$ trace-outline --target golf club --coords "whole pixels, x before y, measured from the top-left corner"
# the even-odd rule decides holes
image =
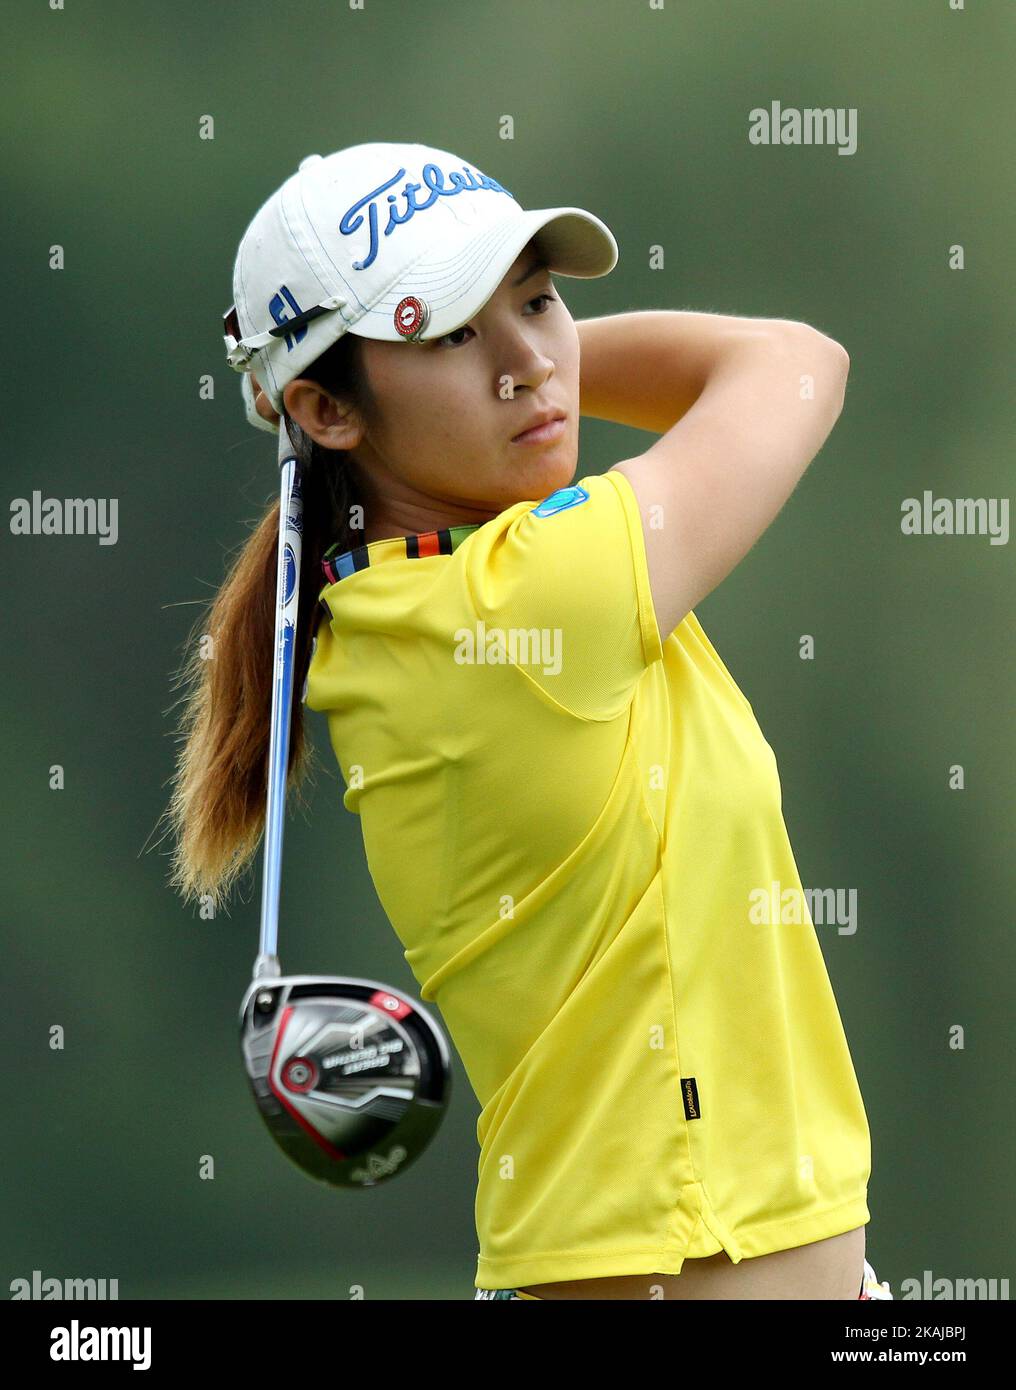
[[[450,1095],[450,1054],[442,1028],[417,1002],[380,982],[345,976],[282,976],[277,952],[282,850],[302,544],[302,503],[299,462],[283,417],[279,423],[279,463],[281,487],[273,677],[259,952],[240,1010],[241,1052],[255,1102],[274,1141],[311,1178],[339,1188],[372,1187],[402,1172],[422,1154],[441,1123]]]

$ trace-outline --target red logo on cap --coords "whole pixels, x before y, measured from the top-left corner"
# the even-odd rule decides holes
[[[415,296],[407,296],[400,301],[394,312],[394,325],[398,333],[405,338],[411,338],[416,336],[421,332],[429,317],[429,311],[425,303]]]

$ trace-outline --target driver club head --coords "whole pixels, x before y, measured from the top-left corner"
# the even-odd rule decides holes
[[[270,1134],[289,1159],[313,1179],[340,1188],[373,1187],[401,1173],[422,1154],[439,1127],[449,1101],[451,1077],[448,1045],[440,1027],[418,1004],[384,984],[358,977],[266,976],[251,982],[240,1008],[241,1051],[254,1098]]]

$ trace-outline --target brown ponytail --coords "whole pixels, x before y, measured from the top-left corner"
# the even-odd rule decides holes
[[[279,501],[276,497],[235,560],[218,594],[194,625],[186,643],[188,654],[175,676],[174,687],[187,686],[177,740],[183,739],[166,814],[176,840],[169,883],[187,901],[207,898],[216,913],[254,857],[264,830],[273,664]],[[287,789],[299,789],[313,761],[304,736],[302,694],[319,613],[318,596],[326,581],[319,566],[326,548],[337,540],[343,550],[362,543],[363,534],[350,526],[350,509],[358,503],[355,467],[347,453],[323,448],[301,430],[286,412],[285,417],[300,463],[303,498],[302,551]],[[362,339],[348,332],[300,374],[351,403],[370,418],[373,402],[362,362]]]

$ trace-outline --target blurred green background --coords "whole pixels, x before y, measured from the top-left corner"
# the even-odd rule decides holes
[[[227,916],[205,923],[167,889],[168,842],[156,842],[175,751],[172,679],[189,628],[275,491],[275,442],[248,427],[220,337],[237,243],[253,213],[306,155],[369,140],[416,140],[450,150],[507,185],[526,207],[576,204],[597,213],[618,237],[620,264],[604,280],[556,282],[575,318],[656,307],[804,319],[841,340],[853,359],[845,411],[828,444],[764,539],[696,613],[747,696],[779,760],[787,823],[804,884],[858,889],[857,934],[818,927],[874,1136],[867,1251],[881,1279],[1012,1275],[1013,549],[982,536],[901,536],[900,502],[910,496],[1007,498],[1012,476],[1011,4],[810,0],[671,0],[660,10],[640,0],[368,0],[362,12],[327,0],[297,6],[70,0],[56,12],[40,1],[8,15],[2,92],[8,237],[6,486],[9,497],[118,497],[120,537],[5,535],[2,554],[9,675],[2,692],[6,779],[3,1022],[8,1079],[0,1218],[4,1288],[15,1276],[118,1277],[120,1297],[273,1297],[472,1298],[477,1105],[456,1058],[452,1109],[424,1161],[378,1192],[336,1194],[305,1179],[271,1144],[248,1093],[237,1044],[237,1011],[256,951],[261,868]],[[310,716],[322,768],[286,831],[281,948],[288,971],[360,974],[418,992],[375,894],[321,716]],[[747,112],[777,99],[785,106],[857,108],[858,148],[752,146]],[[652,435],[587,420],[579,467],[593,473],[649,446]],[[816,660],[798,659],[802,633],[816,637]],[[201,1155],[215,1156],[215,1181],[198,1179]],[[959,763],[967,788],[949,791],[948,768]],[[49,790],[51,765],[65,767],[66,789]],[[52,1025],[66,1028],[65,1051],[48,1048]],[[65,247],[66,269],[49,269],[51,245]],[[215,400],[198,398],[202,375],[214,375]],[[965,270],[948,268],[954,244],[964,246]],[[665,269],[650,269],[650,247],[664,247]],[[965,1049],[949,1048],[952,1026],[965,1028]]]

